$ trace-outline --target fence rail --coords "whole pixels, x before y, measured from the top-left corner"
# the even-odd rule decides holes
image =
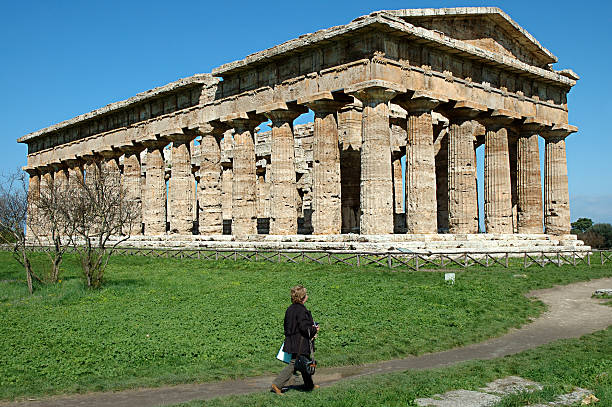
[[[118,247],[114,253],[120,255],[186,259],[211,260],[217,261],[222,260],[281,263],[295,263],[340,264],[354,267],[377,266],[395,270],[404,270],[415,271],[432,269],[481,267],[487,268],[497,266],[507,268],[511,265],[527,269],[531,267],[542,268],[550,264],[560,267],[564,265],[578,266],[583,265],[590,266],[592,260],[603,265],[608,262],[612,263],[612,250],[592,250],[588,252],[567,250],[557,251],[540,251],[510,252],[506,251],[488,252],[416,253],[404,251],[382,252],[342,250],[310,250],[288,249],[284,250],[211,248],[146,248]],[[52,251],[50,246],[28,246],[30,251]],[[3,245],[0,250],[13,250],[10,246]],[[76,250],[70,247],[69,252]]]

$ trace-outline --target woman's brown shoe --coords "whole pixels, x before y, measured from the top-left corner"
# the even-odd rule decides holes
[[[281,389],[279,388],[274,384],[272,384],[271,387],[271,391],[272,391],[277,394],[280,395],[282,395],[283,394]]]

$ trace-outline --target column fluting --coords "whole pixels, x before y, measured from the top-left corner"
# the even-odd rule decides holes
[[[193,231],[194,177],[192,171],[190,143],[194,136],[176,132],[165,137],[172,142],[171,170],[169,182],[168,195],[170,233],[184,235],[191,235]]]
[[[144,230],[145,235],[164,235],[166,232],[166,197],[165,163],[162,151],[166,143],[153,143],[144,145],[147,147],[146,164],[146,176],[144,192],[143,219],[145,227]]]
[[[562,128],[556,131],[554,126],[550,132],[545,132],[545,163],[544,186],[544,221],[545,233],[555,235],[560,235],[569,234],[571,229],[570,220],[569,197],[567,165],[565,138],[577,129],[572,126],[558,126]]]
[[[388,103],[396,94],[395,90],[382,86],[370,86],[354,91],[353,95],[363,103],[362,120],[361,175],[360,198],[361,208],[360,233],[365,235],[390,234],[394,232],[393,186],[391,160],[389,113]]]
[[[517,227],[518,233],[533,234],[542,233],[543,210],[540,165],[539,147],[538,142],[538,135],[529,131],[522,131],[517,141]]]

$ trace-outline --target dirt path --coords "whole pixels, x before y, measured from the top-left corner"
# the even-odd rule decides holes
[[[321,386],[330,385],[343,379],[414,369],[425,369],[434,368],[474,359],[491,359],[513,354],[561,339],[579,337],[612,326],[612,310],[607,306],[600,305],[601,300],[592,299],[591,295],[596,289],[612,287],[612,277],[534,291],[528,296],[536,297],[548,305],[548,310],[532,323],[519,329],[515,329],[503,336],[480,343],[446,351],[358,366],[318,369],[315,379]],[[15,402],[0,402],[0,407],[72,407],[83,406],[106,407],[150,407],[236,394],[243,394],[268,390],[273,377],[267,376],[247,379],[166,387],[52,397],[44,399]]]

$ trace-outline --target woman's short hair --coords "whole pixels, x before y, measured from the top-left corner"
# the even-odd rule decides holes
[[[307,292],[306,288],[301,285],[298,285],[291,288],[291,299],[292,303],[301,303],[306,296]]]

